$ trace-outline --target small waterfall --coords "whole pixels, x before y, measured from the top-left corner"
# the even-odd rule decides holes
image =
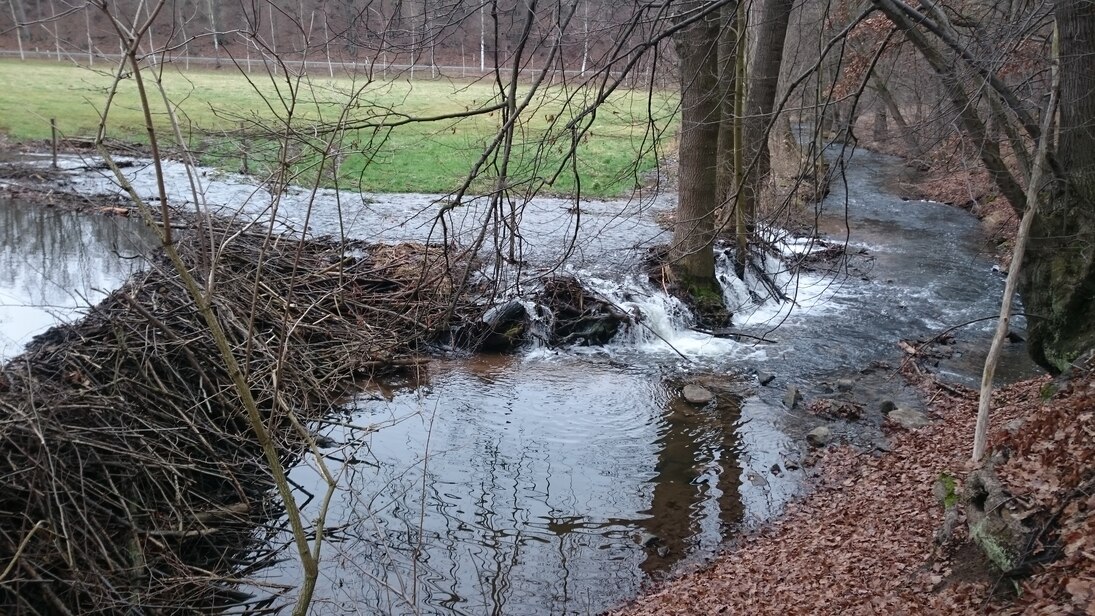
[[[633,274],[612,280],[579,271],[570,271],[586,287],[635,318],[635,323],[617,334],[609,346],[621,351],[628,349],[658,353],[674,350],[687,356],[698,356],[748,352],[755,352],[751,344],[744,345],[727,338],[721,338],[695,330],[695,316],[684,302]],[[796,302],[791,299],[803,285],[802,277],[791,272],[784,257],[800,254],[799,247],[787,247],[785,255],[767,251],[754,254],[744,281],[735,275],[733,252],[720,247],[716,251],[716,278],[722,288],[724,301],[734,316],[732,326],[745,329],[751,325],[761,325],[780,319]],[[543,308],[529,308],[532,315],[543,313]],[[549,322],[539,327],[551,327]]]
[[[526,299],[519,299],[520,303],[525,307],[529,322],[528,332],[533,352],[549,349],[548,341],[551,335],[552,324],[555,318],[550,308]]]
[[[735,271],[735,257],[733,252],[729,250],[718,251],[716,258],[716,278],[722,288],[724,301],[728,310],[736,315],[740,313],[751,314],[767,306],[776,308],[784,302],[783,291],[792,281],[792,276],[783,261],[769,254],[751,255],[749,266],[746,267],[744,280],[739,279]],[[770,288],[757,272],[762,272],[775,285],[775,289]]]
[[[695,318],[691,311],[683,302],[648,283],[643,283],[630,279],[626,279],[608,288],[594,284],[592,288],[635,317],[637,323],[627,330],[617,335],[613,342],[620,345],[642,346],[663,344],[667,341],[679,339],[682,335],[695,333],[691,329],[695,322]]]

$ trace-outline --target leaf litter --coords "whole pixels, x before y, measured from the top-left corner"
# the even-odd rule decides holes
[[[938,421],[917,431],[894,430],[892,451],[879,455],[845,446],[832,447],[821,456],[815,490],[787,510],[783,516],[748,536],[707,567],[650,588],[643,596],[611,613],[617,616],[712,614],[1095,614],[1095,472],[1095,380],[1090,369],[1076,368],[1070,380],[1039,377],[995,391],[990,442],[1000,478],[1036,532],[1016,577],[995,570],[968,537],[962,499],[958,498],[953,533],[941,532],[947,517],[942,500],[935,485],[946,482],[961,494],[963,481],[974,468],[969,461],[977,406],[976,391],[937,382],[929,374],[906,374],[922,388]]]

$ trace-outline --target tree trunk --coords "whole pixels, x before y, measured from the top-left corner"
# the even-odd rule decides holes
[[[755,58],[751,69],[743,125],[744,176],[740,192],[740,209],[748,227],[752,229],[760,189],[770,170],[770,156],[768,137],[773,120],[773,108],[781,69],[783,52],[789,18],[793,4],[792,0],[767,0],[758,26]]]
[[[743,140],[743,121],[745,110],[747,55],[748,42],[747,38],[748,18],[747,6],[740,1],[737,5],[736,16],[737,30],[740,35],[736,51],[736,74],[734,83],[733,106],[733,162],[734,168],[733,185],[736,192],[733,209],[735,234],[735,273],[739,279],[744,280],[746,264],[748,260],[748,230],[742,202],[742,192],[745,164]]]
[[[737,64],[738,29],[737,24],[737,7],[733,4],[726,4],[722,10],[722,24],[718,44],[718,66],[720,115],[718,137],[718,166],[716,178],[717,190],[717,199],[724,208],[723,215],[724,221],[730,214],[729,198],[734,190],[734,142],[735,120],[734,108]]]
[[[1095,151],[1095,15],[1088,0],[1057,0],[1055,10],[1060,36],[1060,91],[1059,142],[1056,160],[1063,177],[1053,195],[1039,206],[1039,216],[1034,220],[1027,254],[1023,266],[1022,293],[1029,320],[1029,348],[1034,360],[1054,372],[1065,370],[1075,358],[1095,345],[1095,321],[1092,317],[1092,308],[1095,304]]]
[[[888,116],[886,106],[882,105],[877,108],[873,126],[873,140],[879,143],[885,143],[888,139]]]
[[[680,63],[681,105],[681,125],[679,143],[679,180],[677,218],[674,230],[672,254],[673,268],[682,286],[693,295],[709,295],[718,289],[714,274],[713,244],[715,231],[717,149],[720,113],[718,90],[718,53],[719,17],[716,13],[687,27],[678,34],[675,41]],[[696,8],[700,2],[689,2],[687,8]]]
[[[218,29],[217,10],[214,5],[213,0],[207,0],[207,4],[209,27],[212,36],[212,40],[214,48],[215,68],[221,68],[220,57],[220,35]]]
[[[25,61],[25,54],[23,45],[24,35],[26,28],[25,24],[26,20],[25,12],[21,2],[17,0],[9,0],[9,6],[11,12],[17,39],[19,55],[21,61]]]
[[[957,57],[945,57],[917,27],[915,23],[890,0],[872,0],[892,22],[904,32],[907,38],[931,66],[939,78],[947,97],[957,112],[961,126],[980,154],[982,162],[999,190],[1009,201],[1020,216],[1025,208],[1025,191],[1008,169],[1001,155],[998,143],[988,138],[984,121],[963,85],[963,80],[956,68]]]
[[[55,58],[58,62],[61,61],[61,40],[58,21],[59,21],[58,14],[53,0],[50,0],[50,13],[54,16],[52,19],[55,55]],[[150,42],[151,40],[151,32],[150,34]]]
[[[997,327],[985,362],[980,390],[972,459],[974,463],[979,463],[987,448],[993,381],[996,368],[1009,328],[1012,306],[1028,241],[1039,201],[1038,196],[1042,188],[1042,179],[1048,153],[1048,144],[1057,105],[1059,85],[1056,75],[1049,103],[1044,113],[1042,128],[1026,191],[1027,209],[1023,216],[1016,236],[1011,267],[1007,277]]]
[[[885,106],[889,116],[894,120],[899,134],[904,141],[910,157],[916,159],[921,157],[923,153],[915,134],[908,125],[894,97],[884,81],[874,73],[871,77],[871,87]]]

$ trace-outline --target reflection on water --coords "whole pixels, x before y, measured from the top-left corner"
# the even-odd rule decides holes
[[[144,265],[143,255],[151,244],[149,231],[132,219],[82,215],[0,198],[0,358],[15,356],[32,336],[59,322],[76,318],[87,306],[95,304],[108,292],[120,286],[129,275]]]
[[[697,549],[709,551],[715,547],[723,529],[732,528],[742,520],[743,510],[739,488],[741,473],[737,460],[737,423],[740,417],[736,400],[720,401],[716,407],[699,409],[680,398],[673,398],[668,403],[659,432],[656,475],[651,481],[654,487],[650,507],[643,512],[651,516],[641,523],[647,533],[644,537],[648,542],[648,556],[640,568],[647,573],[664,571]]]
[[[430,384],[396,393],[390,401],[364,394],[343,423],[386,425],[373,435],[340,425],[324,431],[342,446],[330,456],[342,477],[328,523],[335,529],[317,595],[317,613],[595,614],[635,594],[641,581],[635,571],[660,572],[689,555],[699,542],[713,548],[741,518],[743,510],[738,484],[741,476],[733,451],[739,426],[736,402],[703,410],[680,404],[654,371],[623,368],[595,360],[561,357],[551,361],[510,358],[484,358],[434,364]],[[292,478],[303,486],[320,486],[313,468],[297,467]],[[289,562],[268,581],[294,580],[298,574]]]

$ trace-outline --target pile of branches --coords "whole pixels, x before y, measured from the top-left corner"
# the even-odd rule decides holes
[[[561,275],[547,279],[538,300],[551,311],[554,317],[550,343],[554,346],[570,345],[591,346],[607,344],[621,328],[629,327],[633,322],[633,316],[598,294],[587,289],[574,277]]]
[[[283,524],[269,471],[230,374],[180,275],[163,258],[105,299],[79,322],[54,328],[34,339],[25,352],[0,369],[0,614],[110,614],[214,612],[229,605],[245,605],[256,614],[277,601],[240,589],[254,569],[278,557],[264,541]],[[414,364],[416,352],[446,325],[459,299],[453,291],[464,272],[455,271],[440,248],[417,244],[383,245],[270,237],[214,222],[200,230],[177,234],[178,251],[198,281],[207,286],[213,309],[286,465],[303,453],[308,433],[296,427],[323,417],[362,379]]]

